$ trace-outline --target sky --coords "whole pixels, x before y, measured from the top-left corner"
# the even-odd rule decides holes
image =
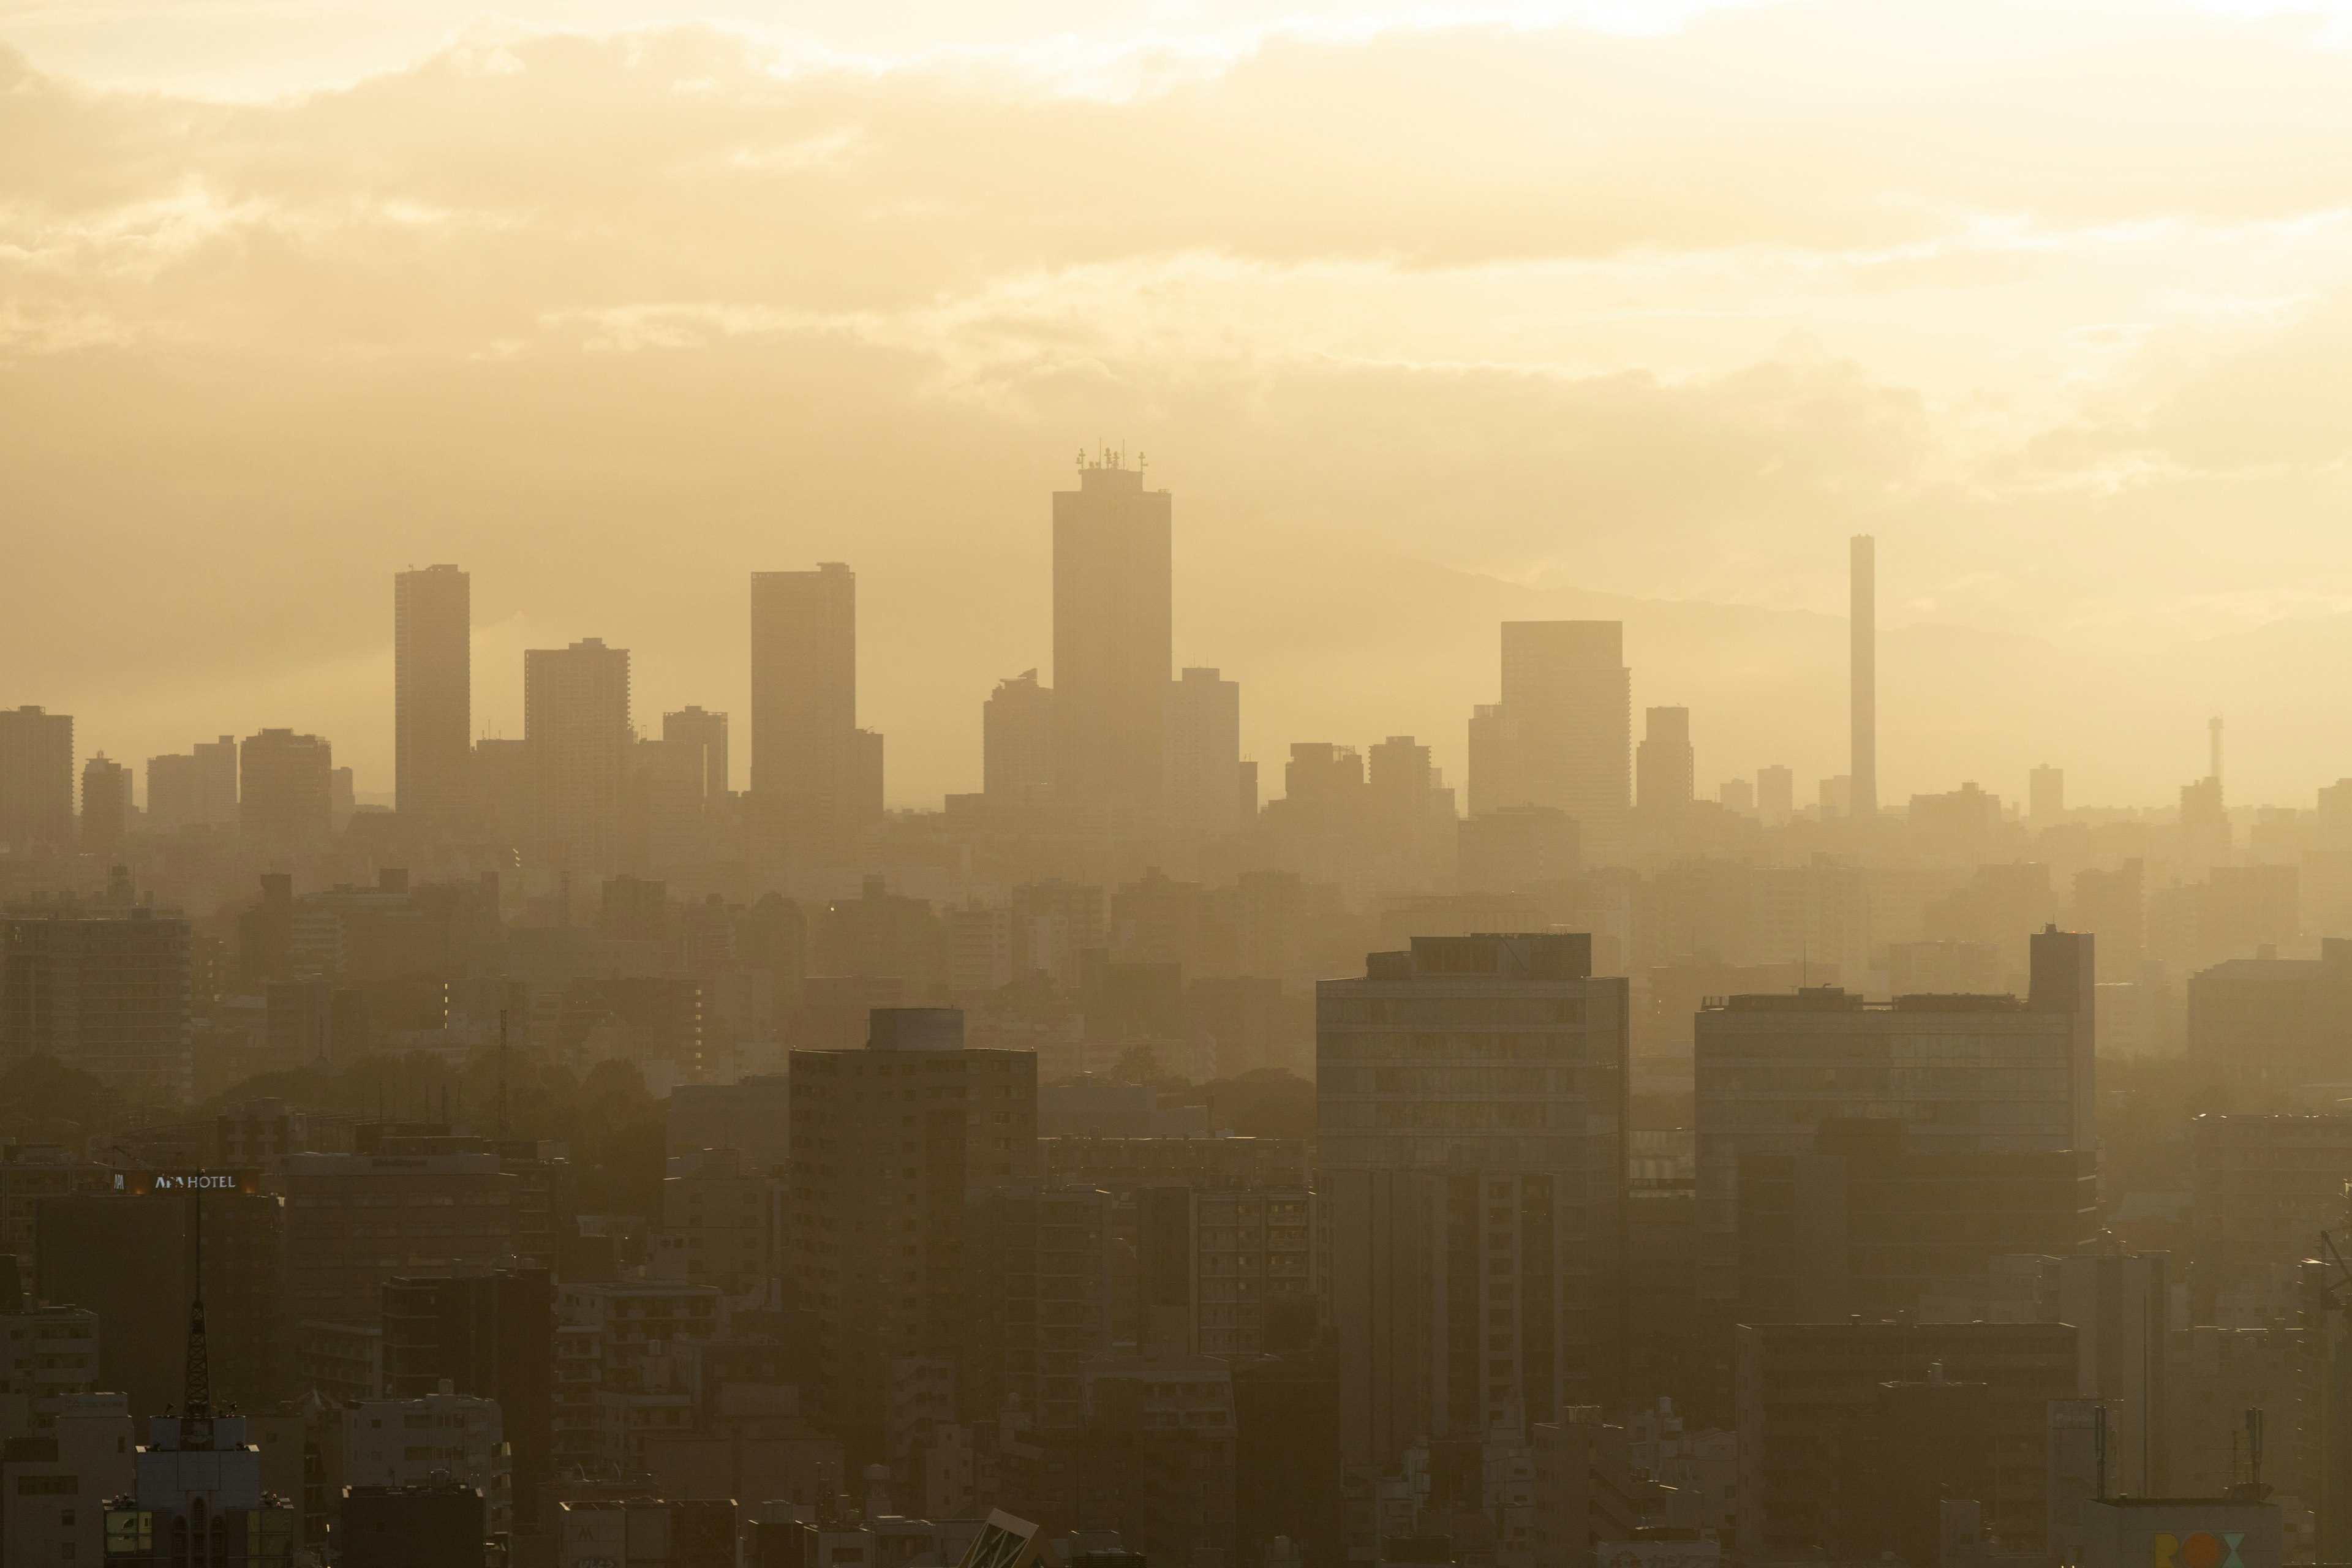
[[[1810,781],[1843,770],[1844,541],[1879,541],[1883,798],[1975,781],[2012,800],[2037,762],[2065,767],[2074,802],[2161,805],[2204,769],[2206,716],[2225,715],[2231,800],[2301,805],[2352,765],[2352,9],[2065,0],[1699,5],[654,5],[0,0],[0,700],[75,713],[79,750],[132,759],[273,724],[325,733],[366,795],[390,788],[392,573],[448,560],[473,573],[478,731],[520,733],[520,650],[593,636],[631,649],[639,726],[684,703],[747,711],[748,572],[845,560],[859,574],[861,720],[888,735],[888,798],[916,807],[979,784],[981,702],[996,679],[1051,666],[1048,502],[1083,445],[1140,454],[1176,499],[1176,660],[1236,678],[1269,795],[1290,742],[1419,735],[1458,782],[1469,708],[1496,699],[1496,621],[1562,614],[1624,619],[1635,703],[1691,706],[1701,787],[1780,762]]]

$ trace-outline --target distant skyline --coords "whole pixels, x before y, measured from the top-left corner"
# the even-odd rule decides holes
[[[2352,700],[2330,676],[2352,658],[2352,39],[2343,9],[2135,5],[987,7],[713,5],[677,26],[633,3],[525,4],[493,26],[462,5],[192,7],[0,4],[0,468],[13,575],[45,587],[0,616],[0,700],[76,712],[78,751],[133,759],[274,724],[327,734],[370,795],[391,789],[390,574],[443,560],[474,574],[476,730],[520,734],[520,649],[595,637],[633,650],[644,708],[747,709],[747,574],[845,560],[861,580],[861,721],[890,735],[888,800],[919,805],[979,784],[979,705],[997,679],[1050,662],[1049,496],[1082,441],[1145,451],[1177,498],[1175,657],[1241,682],[1244,747],[1276,775],[1289,742],[1418,735],[1458,782],[1469,706],[1491,701],[1496,620],[1626,609],[1634,703],[1690,706],[1700,787],[1785,761],[1803,799],[1844,763],[1842,635],[1845,537],[1880,541],[1882,799],[1975,780],[2012,799],[2037,762],[2066,768],[2070,800],[2159,805],[2201,771],[2204,717],[2231,716],[2232,801],[2300,805],[2351,767]]]

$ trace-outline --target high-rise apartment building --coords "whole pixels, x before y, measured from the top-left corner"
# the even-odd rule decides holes
[[[298,734],[289,729],[266,729],[242,742],[240,760],[239,825],[244,836],[287,845],[323,842],[331,834],[333,805],[331,746],[317,735]]]
[[[119,854],[126,843],[132,805],[132,776],[130,770],[100,753],[90,758],[82,770],[82,809],[80,840],[84,852],[105,857]]]
[[[0,921],[0,1061],[13,1062],[41,1053],[101,1079],[111,1092],[128,1102],[170,1105],[186,1100],[192,1092],[191,931],[185,917],[144,908],[101,909],[61,902],[13,906]]]
[[[1688,708],[1654,707],[1645,710],[1645,734],[1636,752],[1636,801],[1644,811],[1669,811],[1690,805],[1695,798],[1695,755],[1690,736],[1690,717]]]
[[[1034,792],[1050,786],[1054,780],[1054,692],[1041,683],[1034,668],[1000,681],[983,705],[983,792],[991,803],[1017,805],[1033,798]]]
[[[1782,994],[1735,995],[1702,1009],[1694,1021],[1698,1147],[1698,1299],[1717,1338],[1713,1354],[1727,1356],[1725,1335],[1740,1293],[1739,1172],[1748,1154],[1811,1154],[1822,1121],[1836,1117],[1891,1117],[1909,1122],[1909,1149],[1922,1155],[2089,1151],[2096,1147],[2095,1126],[2092,936],[2052,929],[2032,936],[2030,996],[1917,995],[1871,1005],[1858,994],[1826,985]]]
[[[1563,1405],[1611,1400],[1624,1343],[1626,1215],[1624,1128],[1629,1022],[1627,981],[1592,976],[1589,936],[1556,934],[1415,938],[1409,952],[1370,954],[1364,977],[1318,984],[1318,1196],[1331,1234],[1332,1299],[1340,1346],[1344,1463],[1378,1474],[1416,1442],[1515,1431]]]
[[[1217,668],[1188,668],[1168,687],[1165,748],[1165,797],[1171,822],[1180,832],[1203,838],[1221,837],[1242,826],[1240,780],[1240,694],[1238,682],[1223,679]]]
[[[1036,1057],[1033,1051],[965,1048],[961,1011],[885,1007],[874,1011],[865,1049],[794,1051],[791,1057],[792,1219],[800,1287],[816,1318],[825,1375],[816,1402],[857,1465],[887,1457],[887,1413],[877,1392],[887,1387],[894,1363],[924,1359],[966,1368],[969,1326],[975,1313],[965,1221],[983,1194],[1033,1177],[1036,1162]]]
[[[623,860],[631,742],[629,653],[590,637],[563,648],[525,651],[525,739],[530,779],[532,844],[542,864],[593,875],[618,869]]]
[[[1474,817],[1521,803],[1511,779],[1507,719],[1500,703],[1475,705],[1467,727],[1466,748],[1466,813]]]
[[[394,574],[395,805],[404,817],[415,822],[445,822],[465,807],[471,737],[470,683],[470,575],[452,564],[439,564]]]
[[[663,715],[663,741],[688,744],[696,748],[700,759],[701,798],[705,807],[723,806],[729,798],[730,784],[727,713],[709,711],[693,705]]]
[[[236,828],[240,822],[239,771],[239,749],[234,736],[222,735],[214,742],[196,742],[193,748],[195,781],[194,822],[223,828]]]
[[[1080,457],[1078,489],[1054,493],[1054,678],[1056,724],[1055,774],[1058,793],[1076,801],[1121,796],[1147,805],[1159,803],[1165,781],[1165,711],[1172,658],[1172,501],[1169,491],[1145,489],[1143,468],[1127,468],[1121,453],[1107,450],[1092,459]]]
[[[2032,770],[2029,776],[2029,821],[2037,827],[2054,825],[2064,814],[2064,774],[2063,769],[2042,763]]]
[[[1629,671],[1622,662],[1622,626],[1615,621],[1503,622],[1501,687],[1508,798],[1499,804],[1544,805],[1561,810],[1579,823],[1587,858],[1605,857],[1621,848],[1630,803],[1632,748]]]
[[[1794,812],[1794,771],[1783,764],[1771,764],[1759,769],[1757,775],[1757,805],[1759,816],[1769,826],[1779,826],[1790,820]]]
[[[880,807],[879,737],[858,731],[856,721],[856,577],[845,563],[824,563],[814,572],[758,572],[751,575],[751,790],[754,818],[765,837],[803,863],[824,863],[845,857],[871,819]]]
[[[159,754],[149,758],[146,764],[146,825],[152,833],[171,833],[199,821],[197,807],[197,760],[193,754]]]
[[[39,845],[65,847],[74,841],[73,719],[68,715],[47,713],[38,706],[0,711],[0,843],[20,851]]]
[[[1851,755],[1847,814],[1864,821],[1876,816],[1878,797],[1876,759],[1875,605],[1874,539],[1871,535],[1855,535],[1850,542],[1850,682]]]
[[[1156,1355],[1255,1356],[1280,1347],[1286,1325],[1304,1325],[1293,1337],[1312,1342],[1318,1290],[1314,1194],[1302,1187],[1253,1184],[1245,1187],[1151,1186],[1136,1190],[1139,1345]]]

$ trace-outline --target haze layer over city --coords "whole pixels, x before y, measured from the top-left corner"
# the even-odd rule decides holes
[[[2270,1568],[2352,1558],[2352,11],[2325,4],[0,4],[0,1563],[381,1568]]]

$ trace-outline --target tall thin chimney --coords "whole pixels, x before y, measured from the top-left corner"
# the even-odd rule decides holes
[[[2221,779],[2222,772],[2222,742],[2223,721],[2221,716],[2214,715],[2209,722],[2210,753],[2210,770],[2209,776],[2217,781]]]
[[[1875,737],[1875,668],[1874,540],[1867,534],[1852,537],[1850,556],[1851,708],[1850,812],[1856,818],[1875,817],[1878,802]]]

